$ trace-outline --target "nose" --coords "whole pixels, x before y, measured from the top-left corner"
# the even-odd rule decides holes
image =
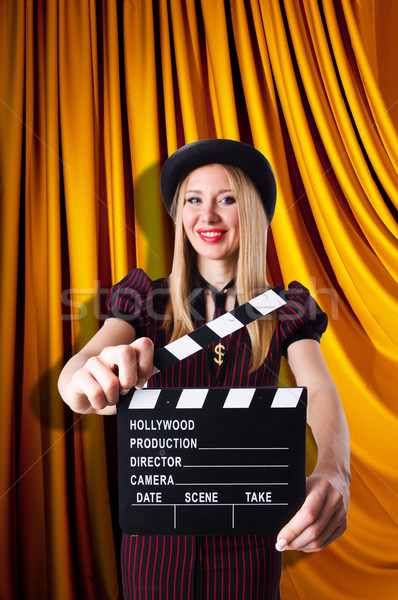
[[[220,221],[220,217],[217,210],[217,206],[215,203],[211,202],[205,202],[202,208],[201,215],[201,220],[205,223],[212,223]]]

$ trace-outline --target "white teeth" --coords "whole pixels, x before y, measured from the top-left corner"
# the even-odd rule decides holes
[[[223,234],[220,232],[200,232],[200,235],[207,237],[217,237]]]

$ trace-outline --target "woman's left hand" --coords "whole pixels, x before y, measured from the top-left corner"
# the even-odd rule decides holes
[[[276,546],[277,550],[298,550],[306,552],[315,552],[324,548],[343,534],[347,526],[347,516],[349,500],[349,481],[345,482],[339,477],[335,479],[321,474],[314,473],[307,478],[306,493],[306,499],[301,508],[295,515],[283,528],[278,534]]]

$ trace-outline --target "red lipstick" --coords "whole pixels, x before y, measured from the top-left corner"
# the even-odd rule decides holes
[[[222,229],[213,228],[211,229],[203,229],[197,230],[197,232],[200,238],[204,241],[208,243],[214,243],[219,241],[224,237],[227,232],[226,230]]]

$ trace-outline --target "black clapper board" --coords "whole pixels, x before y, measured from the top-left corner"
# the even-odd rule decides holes
[[[299,509],[305,499],[305,449],[307,388],[259,388],[178,388],[133,390],[119,401],[117,412],[120,526],[125,533],[135,535],[184,535],[277,533]]]

